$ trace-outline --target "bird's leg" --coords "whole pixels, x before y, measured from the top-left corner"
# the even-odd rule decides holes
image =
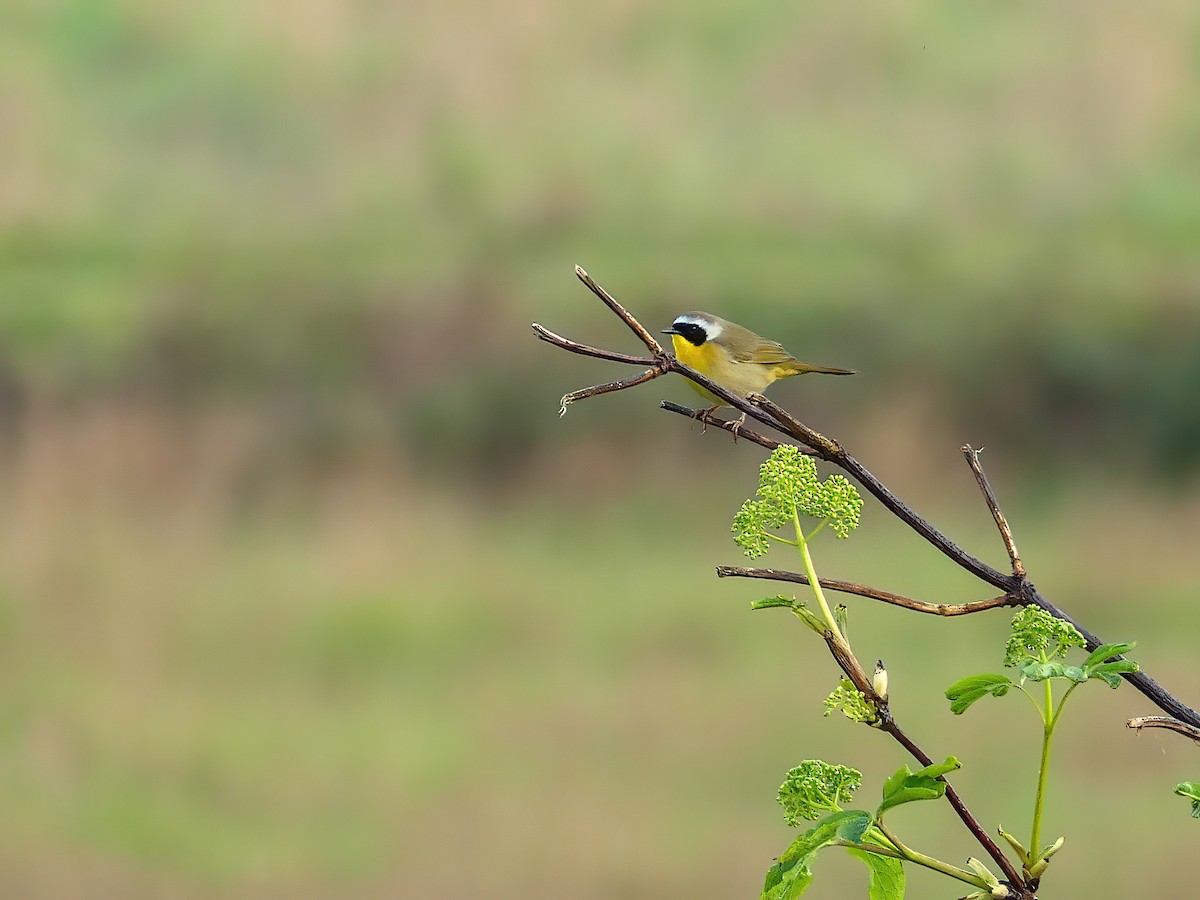
[[[708,422],[708,417],[713,416],[722,404],[717,404],[701,411],[699,417],[702,422],[702,435],[706,433]]]

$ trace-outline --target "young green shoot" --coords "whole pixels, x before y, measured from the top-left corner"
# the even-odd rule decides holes
[[[960,714],[985,695],[1002,696],[1014,688],[1026,696],[1037,711],[1042,725],[1042,743],[1028,849],[1005,831],[1000,833],[1018,853],[1027,875],[1036,880],[1042,874],[1051,856],[1061,847],[1062,839],[1045,848],[1041,847],[1041,831],[1053,738],[1067,701],[1079,685],[1091,680],[1102,681],[1114,689],[1120,685],[1121,675],[1138,671],[1137,663],[1124,659],[1110,660],[1133,649],[1133,643],[1106,644],[1096,648],[1080,665],[1068,665],[1063,660],[1072,649],[1085,647],[1086,641],[1072,625],[1037,607],[1024,607],[1014,615],[1004,657],[1004,666],[1018,670],[1019,678],[1015,681],[1002,674],[980,674],[961,679],[945,690],[953,713]],[[1052,685],[1053,680],[1067,681],[1067,687],[1056,701]],[[1026,682],[1042,683],[1040,691],[1027,689]]]

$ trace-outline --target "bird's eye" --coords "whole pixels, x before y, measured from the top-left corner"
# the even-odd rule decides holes
[[[695,346],[699,346],[705,342],[707,336],[703,328],[698,324],[691,322],[680,322],[673,325],[678,333]]]

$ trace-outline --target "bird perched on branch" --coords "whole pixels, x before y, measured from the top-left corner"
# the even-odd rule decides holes
[[[779,343],[765,338],[741,326],[706,312],[693,311],[679,315],[663,333],[671,335],[676,357],[682,362],[738,396],[761,392],[780,378],[809,373],[840,375],[856,374],[853,370],[814,365],[798,361]],[[713,405],[703,412],[710,415],[727,402],[690,380],[689,385]],[[733,425],[734,436],[747,419],[744,412]]]

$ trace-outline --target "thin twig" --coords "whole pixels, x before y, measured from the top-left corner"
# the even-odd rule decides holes
[[[995,521],[1010,559],[1014,576],[1019,579],[1025,577],[1026,571],[1019,555],[1011,529],[999,505],[997,498],[978,458],[983,448],[977,449],[965,444],[961,450],[984,496],[985,501]]]
[[[610,392],[626,389],[656,378],[664,374],[663,370],[655,367],[633,378],[593,386],[568,393],[560,399],[559,417],[565,415],[568,405],[577,401]]]
[[[635,365],[660,365],[660,361],[652,357],[636,356],[603,349],[580,343],[561,336],[537,323],[532,323],[531,327],[539,339],[574,353],[612,361]],[[668,371],[664,366],[663,371]]]
[[[660,408],[694,419],[708,425],[717,427],[735,434],[735,438],[745,438],[766,448],[772,450],[776,449],[782,444],[757,432],[748,429],[743,426],[738,426],[735,432],[735,422],[719,419],[712,413],[706,410],[697,410],[663,399],[660,403]],[[802,453],[812,454],[807,448],[799,448]]]
[[[970,614],[1000,607],[1020,605],[1020,601],[1015,595],[1005,594],[985,600],[956,604],[944,604],[918,600],[862,584],[847,581],[821,578],[820,583],[823,588],[870,598],[918,612],[946,617]],[[717,577],[745,577],[795,583],[807,585],[809,580],[806,574],[768,568],[753,568],[737,566],[716,566]]]
[[[663,355],[664,351],[662,347],[648,330],[617,301],[592,279],[582,267],[575,265],[575,273],[578,278],[617,315],[621,318],[655,356]]]
[[[1188,724],[1173,718],[1157,716],[1134,717],[1127,721],[1126,726],[1137,731],[1143,728],[1161,728],[1171,730],[1190,738],[1194,741],[1200,742],[1200,728]]]

